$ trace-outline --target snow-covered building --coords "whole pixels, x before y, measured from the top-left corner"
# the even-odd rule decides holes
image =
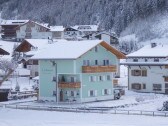
[[[64,38],[68,40],[82,40],[83,38],[82,37],[88,34],[90,34],[98,31],[98,26],[96,25],[76,25],[74,26],[66,27],[64,31]]]
[[[90,40],[96,40],[96,39],[105,41],[106,42],[112,46],[114,47],[118,47],[119,45],[119,41],[117,35],[115,33],[111,33],[106,31],[102,31],[100,32],[96,32],[89,34],[86,35],[82,37],[82,38]]]
[[[29,21],[23,24],[18,26],[16,29],[16,35],[17,41],[23,41],[25,39],[46,39],[51,36],[52,36],[51,32],[50,31],[50,27],[49,29],[48,24],[42,24],[32,21],[29,20]]]
[[[29,21],[27,20],[2,20],[1,24],[0,25],[1,25],[2,39],[16,39],[16,27],[17,27]]]
[[[128,55],[126,61],[124,61],[120,64],[127,65],[128,67],[128,84],[129,90],[133,90],[139,92],[146,92],[163,93],[168,94],[168,45],[157,44],[155,43],[151,43],[151,45],[147,45],[135,52]]]
[[[50,26],[51,38],[54,39],[63,39],[64,35],[64,29],[66,29],[62,26]]]
[[[34,55],[31,59],[39,61],[39,100],[46,100],[60,102],[67,102],[71,101],[78,102],[85,102],[96,101],[101,100],[114,99],[113,84],[114,76],[118,71],[119,63],[119,59],[126,58],[123,54],[105,42],[101,40],[88,40],[84,41],[72,41],[58,42],[51,44],[46,48],[40,52]]]

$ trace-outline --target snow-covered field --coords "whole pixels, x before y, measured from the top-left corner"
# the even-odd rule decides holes
[[[101,114],[78,113],[74,113],[56,112],[38,111],[24,110],[18,110],[4,109],[0,109],[0,126],[167,126],[168,124],[167,117],[159,117],[143,116],[121,115]]]

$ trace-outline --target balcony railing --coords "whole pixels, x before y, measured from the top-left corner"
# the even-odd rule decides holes
[[[79,82],[58,82],[58,87],[61,88],[81,88],[81,83]]]
[[[115,65],[112,65],[108,66],[82,66],[82,72],[85,73],[93,73],[106,72],[116,72],[117,71],[117,67]]]

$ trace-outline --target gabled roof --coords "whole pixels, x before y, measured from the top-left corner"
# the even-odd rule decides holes
[[[0,55],[10,55],[10,53],[1,48],[0,49]]]
[[[36,24],[37,25],[45,28],[49,30],[51,29],[45,25],[47,24],[41,24],[30,20],[28,21],[23,24],[22,24],[15,28],[18,29],[23,26],[31,22]]]
[[[46,49],[45,49],[32,57],[32,59],[76,59],[78,58],[96,46],[100,44],[102,46],[118,57],[119,59],[126,58],[125,55],[120,52],[105,42],[101,40],[88,40],[86,41],[76,41],[58,42],[54,43],[47,46]]]
[[[15,50],[15,51],[20,52],[28,52],[25,54],[29,55],[33,55],[47,46],[50,42],[52,43],[53,41],[53,43],[59,41],[68,41],[63,39],[61,40],[55,39],[51,42],[51,40],[45,39],[25,39]],[[32,47],[34,47],[34,50],[31,50]]]
[[[161,45],[157,45],[157,46],[152,48],[151,45],[147,45],[137,51],[132,53],[126,56],[129,57],[167,57],[168,55],[168,45],[164,44],[166,45],[159,44]]]
[[[80,31],[97,31],[98,30],[98,26],[96,25],[76,25],[71,27],[73,28]]]

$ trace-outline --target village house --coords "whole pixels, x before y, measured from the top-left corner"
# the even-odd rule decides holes
[[[89,40],[101,40],[105,41],[110,45],[114,47],[118,48],[119,44],[119,41],[117,35],[115,33],[111,33],[106,31],[100,31],[96,32],[93,33],[89,34],[88,34],[82,37],[83,38]]]
[[[32,21],[29,20],[29,21],[23,24],[18,26],[16,29],[16,35],[17,41],[23,41],[25,39],[46,39],[52,35],[49,31],[50,31],[50,27],[49,29],[48,24],[42,24]]]
[[[44,100],[60,102],[86,102],[103,100],[114,99],[113,85],[116,78],[114,78],[119,69],[119,59],[127,58],[123,54],[105,42],[101,40],[88,40],[86,41],[72,41],[56,42],[47,46],[48,47],[40,52],[35,54],[31,59],[38,60],[39,64],[39,100]]]
[[[29,21],[27,20],[2,20],[1,25],[0,23],[1,27],[2,39],[11,39],[15,40],[16,38],[16,27],[17,27]]]
[[[163,93],[168,94],[168,50],[168,45],[157,44],[155,43],[151,43],[151,45],[147,45],[139,50],[135,52],[128,55],[126,61],[124,61],[120,64],[126,65],[128,68],[128,86],[129,90],[131,90],[139,92],[147,92],[152,93],[150,92],[159,93]]]
[[[68,40],[83,40],[83,38],[82,37],[88,34],[90,34],[98,31],[98,26],[96,25],[76,25],[74,26],[66,27],[64,31],[64,38]]]

